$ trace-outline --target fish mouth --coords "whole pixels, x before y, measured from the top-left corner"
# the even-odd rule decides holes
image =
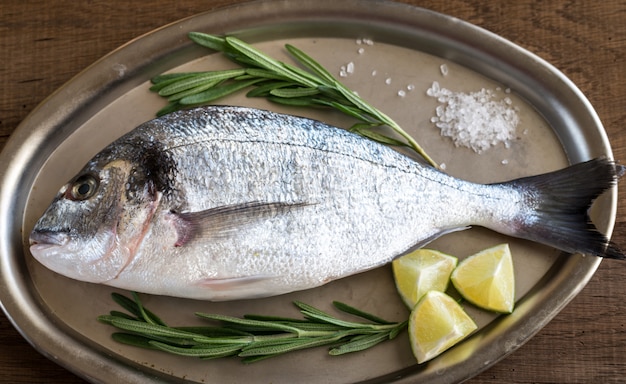
[[[44,247],[57,246],[63,246],[69,243],[70,238],[68,234],[63,232],[53,231],[33,231],[30,236],[29,239],[30,246]]]

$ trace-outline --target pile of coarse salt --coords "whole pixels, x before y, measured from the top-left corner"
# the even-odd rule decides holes
[[[509,97],[497,98],[496,92],[484,88],[477,92],[466,93],[460,92],[455,92],[440,87],[439,83],[435,81],[427,91],[427,95],[436,98],[441,103],[436,109],[436,115],[430,119],[441,131],[442,136],[450,137],[456,146],[462,146],[470,148],[476,152],[480,153],[502,142],[508,149],[511,141],[516,138],[516,128],[519,122],[517,111]],[[508,88],[505,92],[509,92]]]

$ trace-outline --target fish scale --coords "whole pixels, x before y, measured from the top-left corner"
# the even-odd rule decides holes
[[[330,281],[384,265],[405,252],[424,245],[441,235],[477,224],[505,234],[541,242],[566,251],[623,259],[622,252],[588,224],[587,209],[598,194],[614,185],[624,169],[605,159],[594,160],[556,172],[492,185],[475,184],[452,177],[416,161],[392,149],[346,131],[313,120],[242,107],[212,106],[178,112],[143,124],[105,148],[64,186],[31,233],[31,252],[43,265],[66,276],[141,292],[200,299],[225,300],[270,296],[319,286]],[[572,183],[593,187],[571,189]],[[86,195],[74,196],[76,190],[87,190]],[[88,258],[80,249],[93,249]]]

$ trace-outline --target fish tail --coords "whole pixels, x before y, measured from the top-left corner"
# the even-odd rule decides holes
[[[625,167],[605,158],[597,158],[589,161],[573,165],[564,169],[545,174],[518,179],[510,182],[516,188],[522,188],[525,192],[526,203],[533,209],[529,217],[519,219],[523,224],[517,226],[515,236],[521,237],[549,245],[570,253],[578,253],[616,259],[626,259],[626,255],[620,249],[595,227],[588,215],[588,211],[593,201],[606,190],[616,185],[617,181],[626,171]]]

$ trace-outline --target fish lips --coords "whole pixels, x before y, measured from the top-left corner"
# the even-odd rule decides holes
[[[93,236],[97,241],[91,244],[74,239],[70,231],[42,229],[35,228],[31,233],[29,239],[31,255],[40,263],[50,270],[70,278],[93,283],[104,283],[116,277],[127,263],[124,255],[111,249],[111,244],[115,244],[115,235],[105,232]],[[102,256],[101,249],[106,249],[105,256]]]
[[[32,249],[34,247],[38,248],[54,246],[63,246],[69,244],[70,237],[67,233],[63,232],[55,231],[47,231],[33,230],[30,235],[29,239],[29,243]]]

